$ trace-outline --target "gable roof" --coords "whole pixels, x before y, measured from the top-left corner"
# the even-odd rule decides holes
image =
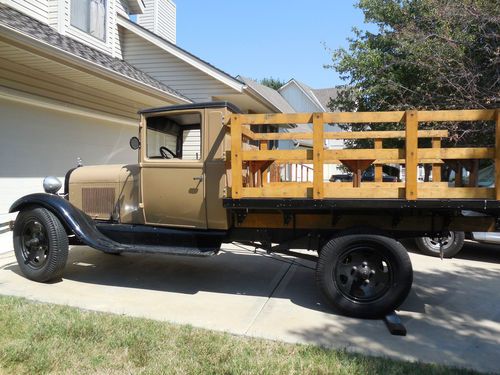
[[[329,103],[331,98],[336,98],[339,90],[336,88],[325,88],[323,89],[312,89],[313,94],[325,109],[327,111],[331,111],[331,110],[328,106]]]
[[[331,111],[328,107],[329,102],[331,97],[335,98],[338,94],[338,89],[334,88],[314,89],[302,82],[292,78],[277,91],[282,92],[288,85],[294,85],[299,88],[308,99],[321,110],[325,112]]]
[[[191,100],[179,92],[173,89],[126,62],[106,54],[78,41],[60,34],[55,29],[20,12],[4,4],[0,4],[0,28],[6,31],[10,30],[43,44],[48,49],[52,48],[65,53],[66,55],[80,59],[90,63],[95,67],[106,70],[109,73],[115,74],[136,82],[164,92],[175,98],[178,102],[191,103]]]
[[[315,96],[312,91],[313,89],[307,85],[293,78],[292,78],[284,85],[278,90],[280,93],[287,87],[291,85],[295,85],[309,100],[311,102],[321,111],[326,111],[326,110],[318,100]]]
[[[287,101],[281,96],[279,92],[271,88],[261,84],[251,79],[246,77],[238,76],[238,78],[245,83],[248,87],[261,96],[273,105],[278,110],[283,113],[294,113],[295,111]]]
[[[121,26],[169,53],[218,80],[236,90],[242,93],[244,83],[236,78],[185,50],[140,25],[129,20],[121,15],[117,15],[117,23]]]

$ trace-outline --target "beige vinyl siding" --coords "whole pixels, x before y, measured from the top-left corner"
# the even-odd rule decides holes
[[[48,24],[52,27],[56,29],[58,29],[58,19],[59,1],[57,0],[48,0]]]
[[[125,37],[123,43],[123,58],[131,64],[172,88],[177,90],[196,102],[211,100],[213,96],[237,93],[233,89],[193,67],[187,63],[127,30],[124,31]]]
[[[48,0],[9,0],[5,1],[1,1],[16,9],[44,23],[48,23]]]
[[[122,50],[123,33],[123,29],[117,24],[115,24],[115,31],[114,46],[113,57],[120,58],[118,59],[123,59]]]
[[[182,158],[184,160],[197,160],[201,158],[201,133],[200,129],[194,129],[188,130],[183,132]]]
[[[156,29],[155,33],[175,44],[176,42],[176,6],[172,1],[168,0],[164,0],[158,2]]]
[[[116,12],[128,18],[129,13],[129,9],[128,4],[126,0],[116,0]]]
[[[176,43],[176,6],[174,2],[169,0],[144,0],[145,9],[144,13],[137,16],[137,22],[138,24],[172,43]]]
[[[153,32],[154,32],[155,26],[155,1],[147,0],[144,1],[145,7],[143,14],[138,14],[137,17],[137,23],[143,27]]]

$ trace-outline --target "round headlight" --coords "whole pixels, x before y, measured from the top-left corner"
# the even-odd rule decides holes
[[[46,193],[55,194],[61,189],[62,185],[61,181],[56,177],[52,176],[47,176],[43,181],[43,186],[44,190]]]

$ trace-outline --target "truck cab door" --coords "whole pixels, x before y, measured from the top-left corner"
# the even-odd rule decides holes
[[[205,196],[205,183],[203,155],[203,116],[201,111],[186,111],[182,112],[170,112],[163,114],[153,114],[141,120],[141,181],[142,201],[146,224],[168,226],[198,228],[203,229],[207,228],[207,222]]]

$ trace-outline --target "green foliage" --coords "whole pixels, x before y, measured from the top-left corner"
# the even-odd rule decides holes
[[[356,29],[347,49],[338,49],[333,52],[331,68],[335,69],[347,83],[337,98],[330,102],[330,107],[348,111],[371,111],[421,109],[450,109],[495,108],[500,107],[500,0],[360,0],[357,5],[364,13],[366,21],[377,25],[379,30],[375,33]],[[451,143],[471,144],[492,142],[493,123],[466,124],[454,123],[444,125],[451,132]],[[388,124],[386,128],[395,128]]]
[[[270,78],[262,78],[264,79],[260,80],[260,84],[271,88],[275,90],[277,90],[283,86],[286,82],[279,79],[280,78],[276,79],[272,77],[268,77]]]

